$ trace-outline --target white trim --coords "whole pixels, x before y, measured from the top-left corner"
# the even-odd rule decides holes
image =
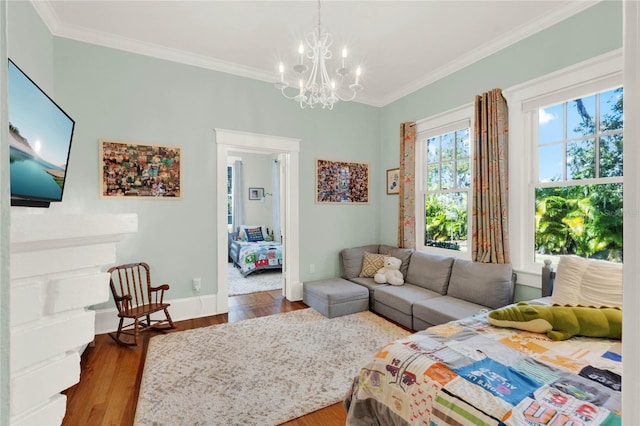
[[[625,179],[635,184],[626,185],[624,189],[624,254],[626,259],[631,259],[624,265],[623,288],[623,333],[625,340],[622,346],[624,386],[622,394],[622,425],[640,425],[640,405],[637,400],[640,393],[640,364],[635,361],[640,350],[640,342],[638,338],[640,327],[640,317],[637,312],[640,299],[640,266],[637,260],[640,256],[640,243],[638,239],[640,232],[640,186],[636,183],[640,181],[640,169],[633,167],[625,167]],[[640,3],[633,1],[623,1],[624,49],[625,54],[624,63],[624,115],[633,119],[625,119],[624,140],[637,142],[640,138],[640,124],[636,118],[640,115]],[[625,143],[623,147],[625,164],[636,164],[640,159],[640,146],[636,143]]]
[[[155,44],[118,36],[110,33],[106,33],[92,29],[68,25],[62,22],[51,5],[45,1],[31,0],[32,5],[52,35],[129,52],[213,70],[271,83],[274,83],[274,72],[267,71],[175,49]],[[359,95],[356,102],[377,107],[382,107],[433,83],[447,76],[548,28],[597,4],[602,0],[593,1],[575,1],[567,2],[539,19],[516,28],[479,48],[465,56],[450,62],[423,77],[413,81],[387,96],[376,98],[366,95]]]
[[[488,43],[477,49],[472,53],[452,62],[446,64],[422,78],[414,81],[396,91],[391,95],[380,100],[381,106],[384,106],[412,93],[473,64],[518,42],[523,40],[591,7],[600,2],[602,0],[598,0],[593,2],[587,1],[578,1],[568,2],[551,13],[540,19],[510,31],[508,35],[502,36],[492,43]]]
[[[577,94],[581,89],[586,92],[606,90],[613,84],[617,86],[622,85],[622,51],[618,49],[580,63],[507,89],[502,92],[509,104],[509,127],[512,131],[509,136],[509,163],[521,165],[518,167],[509,167],[509,228],[510,240],[519,244],[511,244],[511,257],[514,270],[537,275],[541,275],[541,265],[534,262],[534,236],[533,232],[534,226],[534,191],[537,184],[537,126],[535,122],[537,118],[537,108],[546,105],[554,99],[566,101],[562,96]]]
[[[415,218],[424,218],[424,197],[425,190],[424,186],[425,178],[426,139],[465,128],[469,128],[469,151],[470,173],[474,173],[472,161],[473,157],[473,103],[469,103],[424,119],[416,121],[415,185],[416,199],[421,201],[415,203]],[[468,229],[467,252],[424,246],[425,225],[424,220],[415,220],[416,247],[418,250],[465,259],[471,259],[471,216],[470,206],[472,194],[472,188],[457,188],[451,190],[457,192],[467,192]]]
[[[173,322],[216,315],[222,313],[217,310],[217,295],[206,295],[179,299],[171,299],[169,311]],[[118,313],[116,308],[108,308],[95,311],[95,335],[113,332],[117,330],[119,320]],[[162,317],[164,314],[154,314],[151,318]]]
[[[225,129],[215,128],[213,134],[217,148],[217,208],[217,225],[218,237],[217,242],[218,264],[218,297],[217,301],[219,312],[228,312],[227,243],[227,210],[226,167],[228,152],[239,149],[243,149],[261,153],[271,153],[278,152],[284,160],[286,190],[283,194],[285,210],[282,215],[284,219],[284,225],[282,229],[284,239],[283,244],[285,252],[283,263],[284,292],[286,298],[293,301],[302,300],[302,285],[299,274],[299,164],[300,139],[281,137]]]

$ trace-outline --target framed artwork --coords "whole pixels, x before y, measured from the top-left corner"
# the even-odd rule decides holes
[[[264,196],[264,188],[260,188],[250,187],[249,190],[249,200],[261,200]]]
[[[386,180],[386,194],[399,194],[399,168],[395,169],[388,169],[386,173],[387,173]]]
[[[100,140],[100,163],[101,167],[100,192],[101,197],[143,197],[181,199],[181,148],[172,146],[149,145],[122,141]]]
[[[368,163],[337,161],[322,159],[316,159],[316,203],[361,204],[368,204],[369,200],[369,167]]]

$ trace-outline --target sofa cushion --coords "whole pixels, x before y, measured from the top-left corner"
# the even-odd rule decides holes
[[[359,277],[371,278],[375,276],[376,272],[380,269],[384,267],[385,259],[386,256],[382,254],[377,254],[365,252],[363,256],[363,260],[362,267]]]
[[[363,257],[365,252],[374,253],[378,253],[378,244],[374,245],[368,245],[357,247],[344,249],[340,251],[341,276],[346,279],[357,278],[362,269]]]
[[[462,319],[472,315],[478,314],[482,309],[486,309],[485,307],[477,304],[449,296],[436,297],[438,298],[424,299],[413,304],[413,317],[431,325],[436,325],[445,323],[451,321]]]
[[[453,265],[447,295],[495,309],[511,303],[513,293],[512,268],[511,264],[493,264],[474,262],[468,260],[456,259]]]
[[[412,306],[414,302],[424,299],[436,297],[442,297],[439,293],[417,286],[410,284],[406,284],[402,286],[388,286],[375,289],[374,297],[376,305],[379,303],[389,306],[408,315],[412,315]]]
[[[416,285],[443,295],[447,293],[454,258],[420,251],[416,251],[412,253],[407,274],[404,282]]]
[[[410,263],[410,259],[414,250],[406,248],[400,248],[387,245],[380,245],[378,253],[385,255],[395,257],[402,260],[402,264],[400,268],[400,271],[405,279],[407,276],[408,268]]]

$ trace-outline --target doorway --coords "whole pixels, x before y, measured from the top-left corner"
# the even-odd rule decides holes
[[[275,290],[282,291],[283,285],[282,275],[283,247],[281,237],[281,205],[280,201],[282,192],[279,184],[282,179],[284,169],[279,158],[283,154],[256,152],[248,149],[240,151],[230,151],[227,160],[228,227],[229,232],[228,297],[259,292]]]
[[[221,129],[215,129],[215,141],[217,148],[217,183],[216,187],[217,197],[216,207],[217,215],[217,268],[218,272],[217,313],[228,312],[228,253],[227,186],[227,157],[230,151],[248,151],[258,153],[277,153],[283,169],[281,185],[283,189],[281,200],[283,259],[282,277],[283,281],[283,295],[289,300],[302,300],[302,284],[299,279],[299,211],[298,207],[299,193],[299,167],[298,163],[299,151],[299,139],[287,138]]]

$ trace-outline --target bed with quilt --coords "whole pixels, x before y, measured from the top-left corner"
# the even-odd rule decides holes
[[[267,228],[260,226],[254,226],[244,225],[239,232],[230,234],[229,245],[229,256],[233,263],[239,270],[243,277],[245,277],[255,272],[260,271],[274,269],[282,269],[282,244],[277,242],[272,241]]]
[[[576,297],[558,306],[551,296],[513,305],[489,312],[481,312],[465,319],[434,326],[382,347],[356,375],[344,401],[349,425],[620,425],[621,421],[622,329],[621,298],[613,302],[595,305],[580,302],[581,292],[574,288],[568,293],[565,287],[557,299]],[[586,295],[591,291],[583,286]]]

